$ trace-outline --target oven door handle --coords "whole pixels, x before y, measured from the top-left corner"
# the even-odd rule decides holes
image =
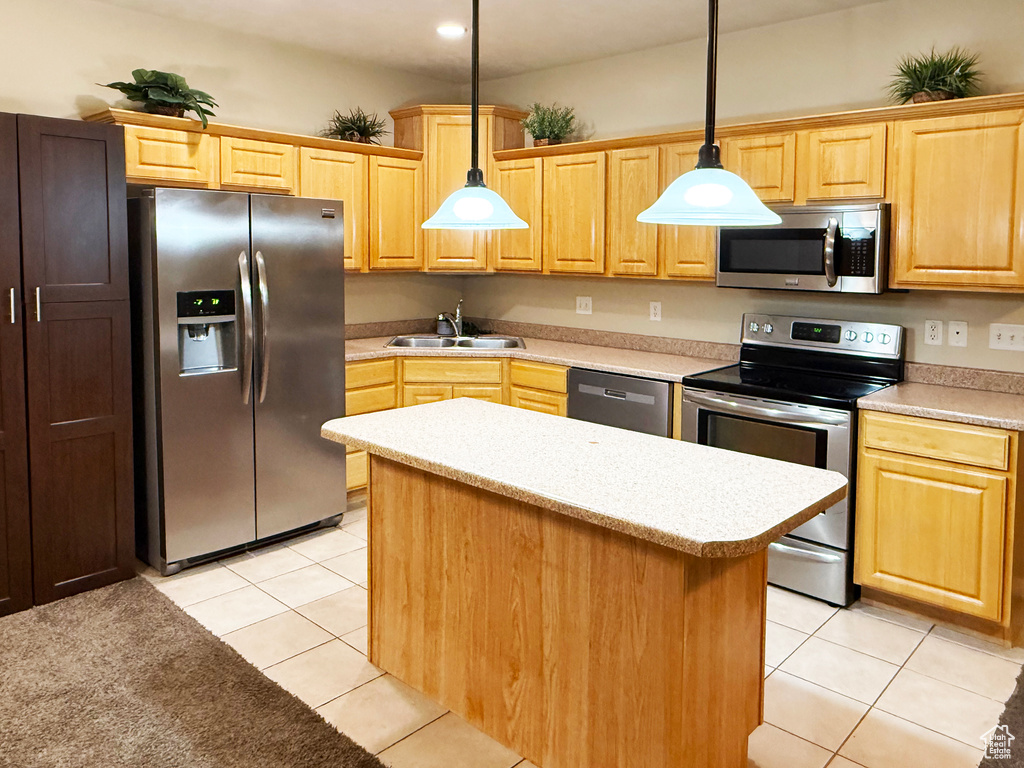
[[[779,542],[772,542],[769,546],[769,550],[798,558],[826,563],[836,563],[841,561],[842,557],[838,555],[815,552],[783,544]]]
[[[835,217],[829,218],[824,241],[824,271],[828,287],[834,287],[838,280],[835,269],[835,261],[834,256],[836,236],[839,224]]]
[[[806,413],[795,413],[791,411],[763,406],[748,405],[724,398],[684,390],[683,399],[699,406],[704,406],[726,414],[731,413],[760,417],[774,421],[801,424],[834,425],[848,425],[851,415],[844,412],[834,412],[809,406]]]

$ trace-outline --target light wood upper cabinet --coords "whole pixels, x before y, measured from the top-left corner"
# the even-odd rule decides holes
[[[498,270],[521,271],[540,271],[542,267],[542,220],[543,178],[542,161],[538,158],[495,162],[491,183],[494,189],[509,205],[515,214],[528,223],[530,229],[506,230],[495,230],[492,234],[492,259],[494,268]]]
[[[367,229],[369,224],[368,201],[368,158],[364,155],[316,148],[302,147],[300,151],[300,196],[307,197],[335,199],[343,201],[344,225],[344,262],[346,270],[366,270],[368,262],[368,244]]]
[[[296,179],[297,153],[295,146],[280,143],[223,136],[220,140],[220,170],[222,187],[295,194],[297,187]]]
[[[1004,595],[1010,569],[1007,537],[1014,520],[1018,435],[1003,430],[874,412],[862,412],[856,507],[855,580],[862,585],[1008,626],[1010,606]]]
[[[573,273],[603,273],[605,268],[605,183],[606,159],[604,151],[544,158],[543,211],[543,250],[545,271]]]
[[[383,269],[417,270],[423,267],[422,203],[423,187],[422,162],[375,156],[369,160],[369,207],[370,217],[369,266],[370,270]]]
[[[895,221],[892,273],[892,287],[1024,289],[1024,134],[1021,129],[1022,109],[897,123],[893,149],[897,161],[894,179],[893,214]]]
[[[202,133],[142,126],[126,125],[125,132],[126,173],[129,181],[152,182],[157,181],[165,185],[177,184],[213,188],[218,187],[218,138]]]
[[[636,217],[656,201],[659,194],[659,159],[657,146],[644,148],[615,150],[608,153],[607,164],[606,248],[608,274],[621,275],[656,276],[658,271],[658,226],[638,222]]]
[[[723,163],[726,169],[738,175],[746,181],[763,202],[793,202],[795,198],[795,165],[796,133],[784,133],[760,136],[728,138],[722,141]]]
[[[711,227],[659,225],[659,256],[663,276],[696,279],[714,279],[716,270],[717,228]],[[673,181],[683,174],[694,169],[698,160],[698,154],[703,142],[697,141],[664,146],[660,148],[660,192],[664,191]]]
[[[887,129],[886,123],[877,123],[801,132],[798,137],[798,186],[797,196],[798,202],[853,199],[879,199],[885,197],[885,172]]]

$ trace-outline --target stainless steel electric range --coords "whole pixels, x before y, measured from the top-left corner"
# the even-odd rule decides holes
[[[903,380],[904,332],[902,326],[760,314],[744,314],[740,363],[683,379],[682,436],[686,441],[837,471],[851,479],[848,497],[770,545],[768,582],[838,605],[848,605],[857,597],[852,578],[854,489],[858,398]]]

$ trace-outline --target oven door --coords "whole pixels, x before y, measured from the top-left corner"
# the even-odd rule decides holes
[[[850,479],[852,471],[852,414],[848,411],[687,388],[683,392],[682,417],[682,439],[700,444],[836,471]],[[811,520],[794,529],[789,535],[815,543],[844,550],[851,549],[852,529],[848,496]]]

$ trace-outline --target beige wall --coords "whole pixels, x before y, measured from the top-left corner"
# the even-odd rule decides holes
[[[988,350],[988,324],[994,322],[1024,324],[1024,302],[1019,295],[930,292],[890,293],[879,296],[827,296],[815,294],[717,288],[711,284],[625,279],[498,275],[467,278],[465,312],[471,316],[707,341],[739,343],[741,314],[745,312],[763,312],[832,319],[860,320],[901,324],[908,329],[907,358],[918,362],[1024,372],[1024,353]],[[969,323],[968,348],[923,345],[924,320],[963,320]],[[578,294],[592,297],[593,315],[575,314],[575,301]],[[662,301],[662,322],[649,321],[649,301]]]
[[[441,311],[453,311],[463,294],[465,278],[456,276],[410,273],[406,274],[350,274],[346,276],[346,323],[352,324],[416,319],[434,317]]]
[[[457,97],[455,87],[448,84],[379,67],[359,64],[301,48],[154,15],[127,10],[89,0],[0,0],[0,68],[5,81],[0,90],[0,110],[60,117],[75,117],[100,110],[122,98],[120,93],[94,84],[131,79],[131,70],[141,67],[177,72],[187,77],[190,86],[209,92],[220,104],[215,121],[297,133],[316,133],[337,107],[343,111],[356,106],[386,116],[389,109],[423,100],[445,102]]]
[[[886,88],[897,60],[905,54],[960,45],[980,54],[986,92],[1024,91],[1024,4],[1018,0],[988,0],[972,3],[961,0],[891,0],[720,37],[718,75],[718,118],[725,123],[772,116],[799,115],[884,105]],[[703,123],[706,41],[700,40],[482,83],[482,97],[485,103],[529,104],[538,101],[573,105],[583,123],[599,138],[694,127]],[[740,3],[723,3],[722,14],[739,11]]]

